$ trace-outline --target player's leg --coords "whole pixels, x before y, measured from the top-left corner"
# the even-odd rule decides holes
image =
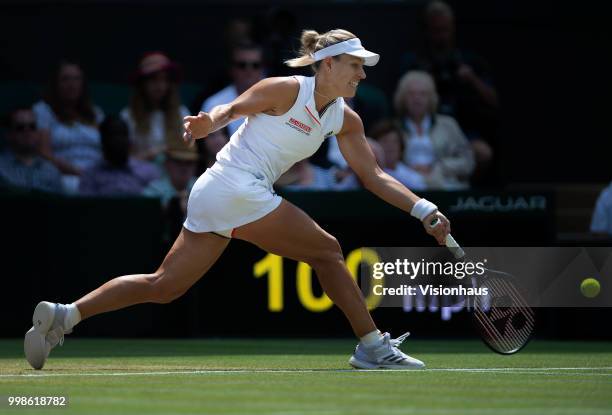
[[[279,207],[269,214],[256,221],[238,228],[234,232],[234,237],[250,242],[268,252],[288,258],[307,263],[314,269],[322,287],[331,300],[341,309],[348,319],[356,335],[360,337],[377,330],[368,310],[363,295],[348,270],[339,244],[335,238],[324,230],[304,212],[287,201],[283,200]]]
[[[26,333],[24,348],[27,360],[36,369],[42,368],[51,349],[62,342],[65,333],[70,333],[74,325],[83,319],[102,313],[123,308],[128,306],[147,302],[160,303],[167,303],[179,297],[207,272],[228,245],[229,239],[210,233],[195,233],[183,228],[180,234],[159,268],[153,273],[122,276],[111,280],[83,297],[73,304],[67,305],[44,302],[38,303],[33,316],[33,327]]]
[[[181,296],[196,282],[201,278],[216,261],[228,245],[229,239],[210,233],[195,233],[183,228],[161,265],[154,273],[122,276],[109,281],[100,287],[81,298],[75,303],[79,310],[82,319],[98,314],[123,308],[131,305],[148,302],[159,303],[168,303]]]
[[[259,220],[235,229],[234,237],[248,241],[267,251],[281,256],[308,263],[315,271],[323,289],[330,298],[343,312],[349,320],[354,332],[361,340],[349,362],[354,367],[365,369],[385,368],[394,369],[415,369],[424,367],[424,363],[403,353],[398,348],[407,335],[392,340],[388,333],[382,334],[377,330],[368,310],[363,295],[347,269],[341,249],[336,239],[324,230],[304,212],[287,201],[283,201],[277,209]]]

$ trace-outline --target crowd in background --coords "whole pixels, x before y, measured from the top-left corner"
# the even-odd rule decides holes
[[[230,102],[264,77],[292,74],[282,61],[294,56],[299,35],[296,20],[288,11],[278,10],[267,33],[260,34],[248,19],[229,20],[226,31],[227,72],[214,77],[195,103],[183,103],[180,98],[181,66],[165,52],[155,51],[144,53],[130,77],[132,95],[119,114],[108,114],[90,99],[85,72],[78,62],[65,60],[59,62],[41,99],[31,105],[16,106],[6,117],[5,150],[0,157],[0,184],[57,193],[102,196],[142,195],[159,198],[165,208],[185,213],[188,193],[196,177],[215,162],[215,155],[238,129],[243,120],[238,120],[198,141],[196,147],[188,147],[182,140],[183,116]],[[481,184],[492,184],[499,113],[499,99],[491,70],[485,59],[470,50],[457,45],[454,12],[445,2],[432,1],[423,10],[424,44],[419,50],[407,51],[401,59],[395,92],[390,98],[366,81],[362,82],[355,97],[345,101],[362,116],[368,141],[379,164],[388,173],[413,190],[458,190]],[[332,135],[312,158],[296,164],[279,179],[275,186],[289,190],[350,190],[362,187],[340,152],[336,139]],[[610,219],[605,226],[595,226],[612,232]]]

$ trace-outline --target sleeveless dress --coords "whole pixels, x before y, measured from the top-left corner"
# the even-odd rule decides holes
[[[326,138],[339,133],[342,128],[344,117],[344,98],[337,98],[324,108],[320,116],[316,109],[314,95],[315,77],[295,76],[299,83],[299,93],[293,106],[283,115],[274,116],[261,113],[249,116],[217,155],[215,164],[197,179],[190,194],[184,227],[193,232],[213,232],[229,238],[235,228],[259,219],[276,209],[283,199],[273,191],[273,185],[280,176],[294,164],[314,154]]]

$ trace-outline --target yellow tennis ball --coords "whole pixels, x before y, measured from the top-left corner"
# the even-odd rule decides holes
[[[580,286],[580,290],[585,297],[592,298],[596,297],[600,291],[600,284],[598,280],[594,278],[587,278],[582,281]]]

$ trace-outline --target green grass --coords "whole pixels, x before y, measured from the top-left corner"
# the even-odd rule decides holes
[[[109,340],[67,338],[66,345],[55,350],[43,371],[32,371],[22,356],[22,340],[0,340],[0,394],[4,401],[0,405],[0,414],[137,414],[346,414],[599,414],[612,414],[612,343],[581,343],[533,341],[525,350],[514,356],[498,356],[476,341],[406,341],[404,350],[428,363],[428,370],[413,372],[360,372],[347,370],[347,360],[354,346],[353,340]],[[6,396],[44,396],[69,396],[69,407],[57,409],[11,409],[6,404]],[[446,370],[455,368],[487,370]],[[515,368],[502,371],[495,368]]]

